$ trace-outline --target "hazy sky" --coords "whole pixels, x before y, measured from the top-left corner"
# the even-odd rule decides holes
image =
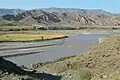
[[[16,8],[27,9],[42,8],[54,7],[67,8],[75,8],[90,9],[103,9],[110,12],[115,12],[120,13],[120,0],[0,0],[0,8]]]

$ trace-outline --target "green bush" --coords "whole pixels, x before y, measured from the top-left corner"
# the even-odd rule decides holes
[[[89,71],[85,70],[80,70],[77,75],[76,80],[91,80],[91,73]]]

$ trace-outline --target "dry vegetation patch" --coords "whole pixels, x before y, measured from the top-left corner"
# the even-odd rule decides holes
[[[0,41],[35,41],[39,40],[37,41],[42,40],[52,39],[59,38],[63,38],[66,36],[62,34],[57,34],[53,33],[55,34],[8,34],[0,35]]]

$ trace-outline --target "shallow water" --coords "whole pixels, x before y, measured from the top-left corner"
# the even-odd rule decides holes
[[[112,35],[114,33],[108,33],[106,34],[78,34],[65,39],[56,40],[50,41],[30,43],[2,43],[0,45],[3,45],[4,44],[4,46],[0,48],[0,49],[3,48],[7,48],[5,47],[9,48],[13,47],[13,48],[17,46],[18,47],[32,46],[50,44],[58,44],[56,45],[45,47],[39,47],[24,49],[17,49],[13,50],[15,49],[9,50],[8,51],[6,50],[0,51],[1,54],[8,53],[19,53],[23,52],[21,53],[32,52],[30,53],[34,52],[38,52],[36,53],[27,55],[19,56],[4,58],[11,61],[19,65],[24,65],[29,66],[29,65],[34,63],[41,62],[49,61],[58,59],[62,57],[65,57],[74,55],[83,53],[87,51],[90,46],[94,45],[99,43],[98,39],[101,37]]]

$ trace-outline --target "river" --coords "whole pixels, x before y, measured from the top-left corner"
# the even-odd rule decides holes
[[[3,55],[8,54],[6,55],[11,54],[21,53],[24,55],[14,56],[4,57],[5,59],[13,62],[17,64],[18,65],[23,65],[30,66],[32,64],[40,62],[50,61],[58,59],[64,57],[75,55],[79,54],[84,53],[88,50],[89,47],[95,45],[99,43],[99,41],[98,41],[100,37],[109,36],[113,34],[117,34],[115,33],[103,33],[99,34],[99,33],[81,34],[82,33],[78,34],[77,34],[73,36],[68,37],[70,38],[56,40],[40,42],[23,43],[0,43],[0,54]]]

